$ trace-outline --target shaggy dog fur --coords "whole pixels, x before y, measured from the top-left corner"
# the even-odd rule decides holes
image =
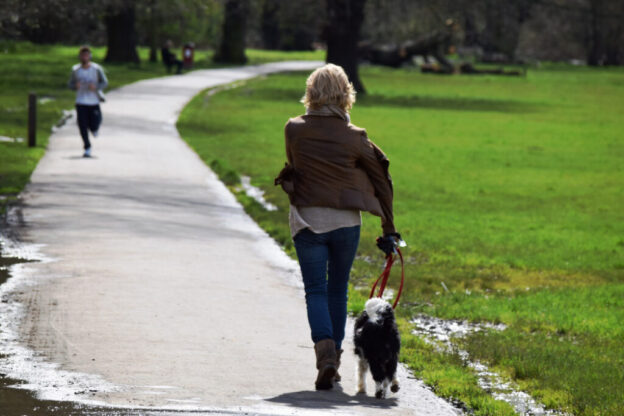
[[[396,374],[400,345],[400,337],[391,305],[380,298],[372,298],[365,303],[365,310],[358,318],[355,323],[354,337],[355,353],[359,357],[358,374],[358,393],[365,393],[366,388],[365,383],[366,372],[369,367],[373,378],[376,383],[375,396],[380,399],[385,397],[389,385],[392,392],[396,392],[400,389]]]

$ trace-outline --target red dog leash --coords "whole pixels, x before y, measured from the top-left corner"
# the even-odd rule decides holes
[[[381,281],[380,287],[378,292],[377,297],[382,297],[389,277],[392,266],[396,258],[393,254],[388,254],[386,257],[386,264],[383,271],[379,277],[375,282],[370,293],[369,299],[373,297],[377,284]],[[398,292],[395,300],[393,304],[392,308],[395,309],[398,303],[402,293],[404,282],[404,262],[402,254],[399,248],[397,246],[396,251],[401,262],[401,280]]]

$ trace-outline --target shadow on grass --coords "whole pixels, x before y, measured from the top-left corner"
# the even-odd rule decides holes
[[[468,111],[514,113],[525,113],[536,112],[540,110],[539,106],[534,104],[518,101],[491,99],[479,99],[459,97],[436,97],[412,95],[410,96],[392,96],[376,95],[375,94],[358,97],[357,105],[366,107],[373,106],[399,107],[406,108],[418,108],[457,111]]]
[[[542,106],[532,103],[510,100],[459,97],[439,97],[412,95],[389,96],[377,94],[367,94],[357,96],[356,106],[369,107],[375,106],[380,107],[418,108],[439,110],[460,111],[493,112],[507,113],[530,113],[542,110]],[[301,97],[301,91],[285,88],[265,88],[257,89],[249,86],[240,88],[241,95],[269,101],[285,101],[298,102]]]

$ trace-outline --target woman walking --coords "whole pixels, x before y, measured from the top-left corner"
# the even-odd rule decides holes
[[[350,123],[349,112],[355,101],[355,91],[342,68],[330,63],[312,72],[306,83],[306,90],[302,101],[306,108],[306,114],[289,120],[285,127],[285,143],[288,162],[275,180],[287,193],[291,202],[289,221],[304,283],[308,319],[315,351],[318,373],[315,384],[316,389],[331,389],[334,381],[341,380],[338,372],[347,315],[347,292],[350,272],[359,242],[361,220],[360,211],[367,211],[381,217],[383,236],[377,243],[383,251],[390,251],[399,238],[394,226],[392,205],[393,197],[392,181],[388,171],[389,162],[382,150],[369,140],[365,130]]]

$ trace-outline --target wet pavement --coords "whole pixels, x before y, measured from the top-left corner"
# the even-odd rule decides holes
[[[42,401],[35,398],[33,392],[17,387],[24,385],[24,381],[10,379],[6,378],[4,374],[0,373],[0,415],[5,416],[21,416],[25,415],[40,416],[55,415],[64,416],[78,414],[86,414],[84,408],[67,402]],[[2,240],[0,240],[0,285],[4,284],[10,276],[10,267],[14,265],[31,261],[23,258],[7,256],[3,256],[2,245]],[[0,360],[7,358],[0,353]],[[0,325],[0,333],[3,331]]]
[[[89,414],[80,406],[65,402],[42,401],[34,398],[32,392],[25,390],[12,387],[24,383],[6,378],[0,376],[0,414],[3,416],[22,416],[26,415],[33,416],[43,416],[54,415],[65,416],[81,414],[82,415]]]

